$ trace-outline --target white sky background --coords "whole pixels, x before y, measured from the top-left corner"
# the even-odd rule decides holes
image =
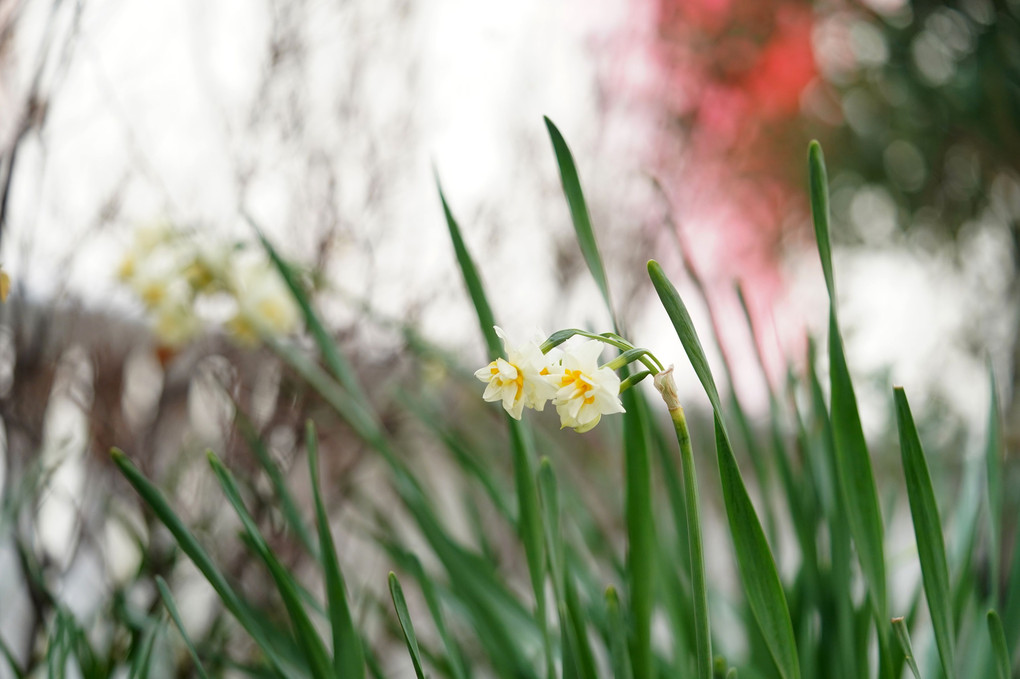
[[[672,254],[619,252],[633,247],[629,232],[649,195],[640,158],[656,122],[625,102],[605,104],[597,76],[609,69],[648,78],[651,67],[637,54],[614,51],[614,27],[643,4],[614,0],[592,3],[527,0],[499,7],[458,0],[411,3],[250,2],[88,0],[72,57],[57,84],[44,134],[24,144],[3,249],[3,262],[27,295],[43,300],[65,287],[72,296],[138,313],[112,278],[117,259],[135,227],[165,217],[215,234],[251,235],[237,213],[242,201],[289,255],[306,261],[318,253],[320,235],[335,225],[330,274],[338,288],[366,298],[383,314],[413,317],[430,338],[470,348],[482,362],[476,324],[453,260],[432,176],[433,162],[485,279],[498,319],[514,334],[606,323],[594,286],[585,281],[556,296],[556,243],[573,237],[541,115],[552,117],[573,147],[613,278],[644,274],[619,268],[655,256],[674,261]],[[917,409],[926,395],[941,395],[973,423],[984,422],[987,393],[984,366],[963,351],[960,321],[974,304],[973,272],[951,265],[946,254],[902,244],[890,249],[876,246],[836,256],[851,366],[862,373],[891,364],[892,380],[907,387]],[[805,322],[821,336],[825,320],[824,289],[813,252],[787,262],[793,292],[774,309],[778,325],[795,331]],[[50,2],[26,3],[13,64],[0,88],[0,135],[9,134],[11,106],[27,85]],[[681,387],[692,400],[702,398],[664,313],[654,306],[634,324],[635,341],[680,364]],[[862,383],[866,424],[873,432],[888,423],[887,395]],[[1000,314],[1001,322],[983,330],[1001,369],[1012,314]],[[276,78],[267,80],[272,36],[283,45]],[[338,320],[351,320],[353,312],[339,302],[330,308]],[[737,347],[738,368],[751,366],[750,353]],[[707,328],[702,310],[691,304],[699,328]],[[753,403],[764,404],[751,379],[748,387]],[[379,340],[363,325],[364,342]],[[832,177],[840,159],[828,158]]]

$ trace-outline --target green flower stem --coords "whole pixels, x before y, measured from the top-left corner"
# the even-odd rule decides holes
[[[619,349],[625,353],[636,350],[634,346],[618,335],[611,333],[596,334],[577,329],[565,329],[552,334],[540,347],[542,352],[546,353],[571,337],[576,335],[599,341]],[[627,361],[640,360],[653,375],[664,371],[664,366],[651,352],[641,349],[636,352],[636,356]]]
[[[694,611],[695,642],[697,653],[697,679],[712,679],[713,673],[709,615],[704,554],[701,530],[697,479],[691,440],[683,408],[679,402],[671,368],[655,375],[654,381],[668,408],[675,430],[679,446],[689,538],[692,592]]]

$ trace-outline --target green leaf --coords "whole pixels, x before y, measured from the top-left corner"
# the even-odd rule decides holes
[[[0,651],[14,675],[16,679],[24,679],[25,675],[24,671],[21,669],[11,649],[3,638],[3,635],[0,635]]]
[[[418,679],[425,679],[422,667],[421,653],[402,589],[395,574],[391,571],[388,577],[389,587],[393,603],[412,661],[416,675]]]
[[[607,308],[613,313],[608,282],[604,266],[597,245],[588,210],[573,157],[562,135],[550,119],[545,116],[544,120],[555,152],[563,190],[568,202],[578,242],[585,261],[605,301]]]
[[[897,617],[892,620],[892,626],[898,640],[904,653],[906,661],[915,679],[921,679],[919,670],[917,666],[907,628],[902,617]]]
[[[409,566],[420,586],[438,632],[446,650],[450,671],[454,679],[465,679],[469,676],[461,650],[454,639],[450,634],[443,616],[438,593],[434,582],[425,571],[420,562],[414,555],[409,555],[410,561]]]
[[[268,545],[244,504],[235,480],[216,455],[209,450],[207,457],[215,475],[228,501],[235,510],[255,550],[269,571],[291,620],[295,638],[303,653],[313,677],[327,679],[333,676],[332,665],[325,647],[306,611],[299,592],[299,586]]]
[[[652,501],[651,471],[648,449],[648,421],[647,407],[635,391],[631,389],[620,396],[624,406],[625,506],[628,543],[627,564],[627,582],[629,591],[630,617],[633,633],[631,649],[632,668],[636,679],[651,679],[655,672],[652,648],[651,625],[655,601],[656,581],[656,534]]]
[[[587,632],[590,617],[582,607],[578,595],[577,586],[573,574],[573,570],[568,568],[564,582],[564,589],[566,604],[568,639],[572,647],[578,679],[598,679],[597,667]]]
[[[536,601],[536,620],[542,633],[546,656],[547,673],[551,678],[553,665],[552,648],[546,619],[547,605],[545,590],[545,549],[539,496],[532,465],[533,451],[529,430],[523,422],[513,419],[508,414],[506,418],[510,429],[515,485],[517,490],[519,510],[518,531],[524,546],[533,591]]]
[[[1012,668],[1007,642],[1001,620],[994,609],[987,612],[987,623],[989,635],[995,659],[999,679],[1010,679]]]
[[[616,590],[611,586],[606,589],[605,596],[608,611],[609,629],[610,660],[615,679],[632,679],[633,675],[627,651],[627,635],[618,597]]]
[[[990,577],[992,600],[999,601],[1002,540],[1003,486],[1004,469],[1003,464],[1004,449],[1002,435],[1002,426],[998,393],[993,370],[989,364],[990,398],[986,451],[985,455],[989,530],[990,535],[988,560],[990,565]]]
[[[543,457],[540,462],[538,476],[538,486],[540,493],[544,531],[546,543],[550,574],[553,582],[554,591],[560,599],[561,609],[565,611],[565,599],[563,594],[564,578],[564,549],[560,533],[560,510],[557,484],[554,473],[548,458]]]
[[[217,593],[224,605],[245,629],[275,667],[286,676],[295,676],[295,672],[305,664],[293,648],[288,646],[278,635],[268,632],[259,618],[233,589],[206,551],[169,505],[161,491],[145,478],[120,450],[113,449],[110,454],[115,464],[157,517],[168,529],[174,537],[182,551],[189,557]]]
[[[748,603],[779,672],[786,679],[800,678],[798,655],[788,606],[772,553],[765,537],[760,521],[747,492],[734,455],[722,416],[720,400],[704,351],[685,305],[659,264],[653,260],[648,263],[648,272],[656,291],[713,406],[717,447],[717,458],[724,501],[742,583]]]
[[[1020,538],[1015,543],[1010,572],[1005,590],[1006,594],[1006,602],[1003,608],[1002,622],[1005,634],[1011,645],[1011,650],[1015,651],[1017,642],[1020,637]]]
[[[886,620],[887,600],[883,540],[884,528],[872,466],[861,424],[854,391],[834,315],[830,314],[830,343],[831,413],[837,475],[847,514],[847,520],[870,593],[877,620]]]
[[[345,583],[339,564],[321,491],[318,463],[318,448],[316,432],[312,420],[306,422],[306,445],[319,539],[319,553],[324,575],[333,647],[333,669],[336,677],[362,679],[365,675],[365,662],[361,639],[353,620],[348,602]]]
[[[902,459],[922,574],[922,578],[944,673],[947,678],[952,679],[956,676],[954,654],[952,605],[942,526],[927,464],[905,393],[901,387],[894,390]]]
[[[547,671],[552,671],[552,652],[546,620],[544,537],[542,533],[541,515],[533,465],[533,454],[529,431],[525,424],[506,415],[510,431],[515,484],[518,500],[518,530],[524,546],[532,587],[536,601],[536,618],[542,632],[546,654]],[[477,315],[482,333],[491,356],[502,355],[502,345],[494,329],[495,321],[475,264],[464,242],[458,225],[447,203],[441,187],[438,188],[456,258]]]
[[[235,404],[235,424],[269,478],[279,502],[279,508],[284,519],[307,552],[315,558],[319,557],[315,544],[312,539],[308,527],[278,466],[273,459],[250,419]]]
[[[835,300],[835,288],[831,254],[830,231],[830,216],[827,174],[821,147],[817,140],[809,143],[809,189],[813,223],[825,281],[830,300]]]
[[[819,252],[830,300],[829,329],[829,344],[832,426],[840,488],[846,502],[847,518],[870,594],[880,634],[886,619],[887,601],[883,537],[883,522],[871,462],[861,424],[855,395],[846,359],[837,319],[837,304],[831,258],[828,194],[825,165],[820,145],[813,141],[809,148],[809,168],[811,203]]]
[[[173,597],[168,585],[162,576],[156,575],[156,582],[159,592],[165,606],[177,628],[194,663],[195,670],[200,677],[207,679],[208,676],[202,664],[196,648],[186,630],[181,619]]]
[[[501,356],[503,352],[502,344],[494,329],[495,319],[486,297],[483,285],[476,266],[464,242],[459,226],[450,209],[437,177],[436,182],[454,251],[469,294],[476,311],[482,333],[491,358]]]
[[[244,211],[243,215],[255,231],[261,243],[274,264],[301,310],[307,327],[310,331],[329,369],[340,384],[362,402],[366,401],[366,397],[360,385],[353,367],[340,350],[321,322],[314,310],[308,295],[291,266],[281,257],[276,249],[266,237],[255,221],[248,213]]]
[[[165,619],[158,622],[152,621],[147,625],[140,646],[134,649],[134,658],[129,671],[128,679],[146,679],[149,675],[152,651],[154,646],[157,635],[163,628],[165,624]]]

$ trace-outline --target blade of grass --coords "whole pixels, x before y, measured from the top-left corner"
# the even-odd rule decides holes
[[[591,222],[590,214],[584,197],[575,163],[571,152],[560,132],[548,117],[543,117],[554,149],[564,193],[567,199],[578,242],[585,261],[615,322],[606,272],[599,252]]]
[[[513,457],[514,480],[518,498],[518,532],[523,543],[536,605],[535,616],[543,635],[547,674],[550,678],[554,675],[552,647],[546,618],[544,537],[542,533],[541,515],[533,465],[534,454],[529,431],[524,423],[507,416]],[[457,261],[477,315],[482,333],[491,357],[502,355],[502,345],[494,329],[495,321],[474,261],[463,240],[460,229],[450,209],[437,179],[440,197]]]
[[[565,550],[560,531],[560,521],[561,511],[557,481],[549,459],[543,457],[539,465],[538,484],[543,514],[543,523],[550,573],[560,621],[563,676],[575,676],[587,679],[596,679],[595,666],[588,643],[584,616],[577,601],[572,578],[565,573],[566,567],[564,561]]]
[[[233,615],[266,655],[267,659],[285,676],[300,676],[304,663],[294,647],[281,646],[283,642],[279,635],[269,634],[257,616],[229,584],[210,556],[170,506],[160,490],[147,480],[121,450],[113,449],[110,455],[121,472],[157,517],[169,530],[184,553],[189,557],[216,592],[227,609]]]
[[[575,577],[576,568],[567,568],[564,583],[564,591],[566,602],[566,609],[570,641],[573,645],[577,668],[577,676],[583,679],[597,679],[598,675],[594,653],[588,638],[588,624],[591,617],[581,604]],[[597,622],[591,619],[592,625]]]
[[[421,653],[402,589],[395,574],[391,571],[388,577],[389,587],[394,607],[396,611],[399,623],[404,635],[406,644],[418,679],[426,679],[422,668]]]
[[[564,551],[560,531],[560,512],[557,483],[549,459],[544,457],[540,460],[537,481],[542,512],[543,528],[546,544],[546,552],[551,580],[560,618],[560,627],[565,639],[561,649],[563,654],[562,663],[576,668],[576,663],[572,655],[574,650],[568,640],[568,623],[564,590]]]
[[[210,451],[206,453],[211,467],[227,499],[237,514],[255,550],[268,569],[291,620],[295,638],[307,661],[312,677],[328,679],[333,675],[329,655],[305,609],[298,591],[299,587],[287,569],[282,565],[265,540],[242,500],[236,481],[216,455]]]
[[[308,295],[291,266],[279,254],[252,216],[243,210],[242,215],[253,229],[301,310],[306,324],[327,366],[334,377],[359,401],[366,402],[367,398],[358,380],[353,367],[340,350],[321,322],[314,310]]]
[[[412,553],[410,567],[421,588],[427,604],[446,652],[446,658],[451,673],[455,679],[466,679],[469,675],[462,651],[450,634],[443,615],[439,597],[435,584],[425,571],[418,559]]]
[[[927,465],[919,437],[904,390],[896,387],[894,394],[900,438],[901,454],[922,575],[923,583],[944,673],[950,679],[955,677],[954,631],[949,577],[941,521]]]
[[[447,572],[449,581],[456,584],[457,602],[470,613],[473,628],[501,676],[520,678],[537,676],[531,664],[534,660],[526,649],[531,649],[542,640],[537,619],[510,592],[491,562],[459,546],[437,525],[431,516],[415,516],[426,539]],[[381,544],[402,567],[413,572],[412,557],[393,540],[380,540]]]
[[[309,419],[306,423],[306,448],[319,537],[319,554],[324,576],[333,646],[333,669],[336,677],[362,679],[365,675],[365,663],[361,640],[352,617],[348,601],[345,582],[339,565],[322,494],[319,473],[317,436],[313,422]]]
[[[717,459],[727,515],[745,595],[778,670],[785,679],[800,678],[798,655],[788,606],[773,556],[739,470],[722,417],[720,398],[705,355],[686,306],[658,263],[653,260],[648,263],[649,276],[713,407],[717,445]]]
[[[12,651],[5,640],[4,640],[2,635],[0,635],[0,654],[2,654],[8,666],[15,677],[15,679],[24,679],[25,673],[19,665]]]
[[[525,548],[525,553],[536,604],[535,616],[542,634],[545,649],[547,677],[552,679],[554,674],[552,646],[547,621],[547,604],[545,592],[545,562],[544,543],[539,496],[532,465],[534,454],[529,431],[525,424],[506,415],[512,443],[514,477],[518,495],[518,531]]]
[[[876,624],[881,635],[885,629],[887,601],[882,518],[871,462],[859,416],[855,394],[846,360],[837,318],[837,302],[831,258],[828,191],[825,165],[820,145],[814,140],[809,147],[809,171],[811,206],[818,248],[830,301],[829,328],[829,347],[831,390],[831,413],[838,474],[848,521],[875,610]]]
[[[152,652],[158,632],[162,629],[165,624],[165,619],[158,622],[153,621],[148,624],[140,645],[134,653],[134,659],[131,665],[128,679],[145,679],[149,676]]]
[[[815,451],[814,469],[818,472],[816,486],[830,536],[830,554],[831,570],[826,589],[834,600],[832,613],[822,617],[823,635],[835,639],[836,659],[832,667],[843,679],[856,679],[862,675],[858,671],[858,656],[854,643],[854,606],[851,596],[852,589],[851,566],[851,537],[845,519],[844,500],[839,490],[832,429],[820,382],[816,370],[816,351],[814,341],[808,341],[808,384],[810,392],[812,430],[813,436],[807,450]]]
[[[256,457],[269,478],[279,503],[282,516],[299,541],[309,554],[317,559],[319,554],[306,524],[279,467],[273,460],[266,446],[263,442],[250,419],[235,404],[235,425]]]
[[[484,287],[476,267],[463,239],[459,226],[448,204],[437,176],[436,182],[451,240],[464,281],[478,318],[482,334],[487,346],[490,357],[501,356],[503,351],[502,344],[494,331],[495,319],[485,294]]]
[[[655,674],[651,625],[655,601],[656,539],[648,447],[648,418],[647,407],[636,390],[629,390],[620,396],[625,408],[624,425],[625,508],[628,542],[626,569],[629,594],[630,621],[632,627],[631,662],[635,679],[650,679]]]
[[[1004,630],[1011,652],[1015,652],[1017,648],[1017,643],[1020,638],[1020,539],[1016,539],[1012,559],[1012,564],[1006,590],[1006,602],[1003,611],[1002,620]]]
[[[999,603],[1001,581],[1002,522],[1003,502],[1003,457],[1004,451],[1000,407],[996,382],[993,370],[989,362],[990,399],[986,451],[985,455],[988,511],[990,579],[992,601]]]
[[[69,640],[67,639],[66,622],[61,610],[54,620],[54,624],[49,636],[49,641],[46,653],[47,676],[51,679],[63,679],[66,675],[67,661],[70,654]]]
[[[486,495],[502,517],[512,524],[516,521],[506,487],[498,479],[494,469],[495,463],[491,458],[491,451],[482,449],[481,446],[473,446],[458,432],[444,423],[437,408],[427,407],[426,399],[412,397],[401,391],[396,397],[400,403],[437,437],[454,457],[460,468],[480,483]]]
[[[199,656],[196,648],[186,630],[169,587],[162,576],[156,575],[156,582],[160,595],[164,604],[180,634],[191,657],[194,664],[195,670],[202,679],[208,679],[208,675],[205,670]]]
[[[1012,668],[1008,647],[1003,627],[1000,619],[996,611],[993,609],[988,611],[987,616],[987,625],[996,664],[999,679],[1010,679]]]
[[[625,626],[616,589],[611,586],[606,589],[605,598],[608,611],[609,627],[609,641],[610,659],[615,679],[632,679],[633,675],[627,650],[627,639]]]
[[[915,679],[921,679],[919,670],[914,655],[908,631],[902,617],[892,618],[892,626],[898,640],[905,655],[906,662],[912,673]]]

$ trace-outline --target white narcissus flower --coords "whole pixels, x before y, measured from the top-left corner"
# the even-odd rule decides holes
[[[542,353],[538,342],[532,340],[519,345],[512,345],[501,328],[496,325],[495,330],[498,336],[502,339],[507,358],[498,358],[474,373],[480,381],[488,383],[482,398],[488,402],[501,401],[505,410],[513,417],[520,420],[524,406],[541,411],[544,407],[546,402],[554,396],[556,389],[549,376],[553,369],[553,357]]]
[[[598,366],[598,359],[605,345],[595,340],[590,340],[565,350],[562,360],[554,374],[557,390],[553,399],[563,427],[570,427],[580,433],[586,432],[598,424],[603,414],[622,413],[624,409],[619,397],[621,379],[612,369]]]

